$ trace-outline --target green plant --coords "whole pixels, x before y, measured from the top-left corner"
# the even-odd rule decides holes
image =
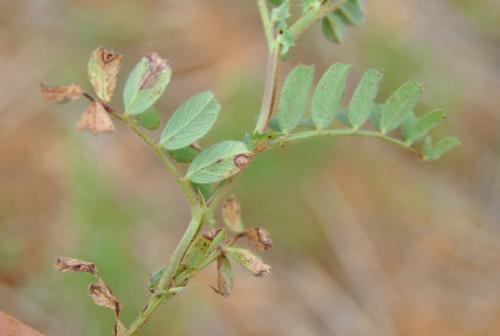
[[[115,335],[137,335],[158,305],[171,299],[186,287],[189,281],[196,273],[216,261],[218,269],[216,293],[226,296],[230,294],[233,284],[230,261],[236,262],[257,276],[269,275],[270,269],[255,253],[235,246],[240,239],[248,239],[260,252],[272,246],[268,233],[262,228],[245,229],[242,224],[239,206],[234,197],[225,200],[222,207],[225,229],[216,223],[214,212],[223,199],[229,185],[260,153],[295,142],[319,136],[356,136],[376,138],[397,145],[423,160],[435,160],[459,144],[457,138],[446,138],[433,145],[428,133],[446,117],[442,111],[434,110],[420,117],[413,112],[423,90],[416,81],[407,81],[382,104],[375,101],[383,74],[377,70],[369,70],[362,76],[347,106],[341,107],[350,67],[345,64],[334,64],[323,74],[313,91],[314,67],[299,65],[290,72],[278,94],[278,82],[281,63],[285,61],[302,34],[320,20],[326,38],[337,43],[342,42],[344,26],[360,24],[364,17],[363,0],[302,0],[302,15],[290,25],[289,1],[273,1],[257,0],[269,51],[266,83],[260,113],[253,133],[245,135],[241,141],[226,140],[201,149],[197,142],[210,131],[219,114],[220,106],[212,92],[203,92],[187,100],[173,114],[165,126],[158,142],[149,137],[146,132],[160,128],[160,119],[153,106],[169,84],[172,71],[170,64],[156,53],[149,54],[138,63],[128,77],[123,94],[124,112],[120,113],[110,105],[123,57],[111,51],[100,48],[93,52],[88,65],[88,74],[97,98],[85,92],[77,85],[53,87],[42,84],[42,94],[46,100],[61,103],[85,97],[91,102],[78,123],[78,129],[90,131],[95,134],[115,131],[113,119],[120,121],[134,131],[156,155],[168,173],[174,178],[191,210],[191,221],[173,253],[167,265],[152,274],[149,290],[152,294],[145,307],[128,327],[123,326],[119,319],[121,305],[100,277],[94,264],[70,258],[57,258],[56,268],[62,271],[91,273],[97,281],[89,287],[94,303],[112,309],[115,315]],[[189,164],[184,174],[180,172],[181,164]],[[343,126],[331,127],[336,119]],[[425,143],[419,148],[422,138]]]

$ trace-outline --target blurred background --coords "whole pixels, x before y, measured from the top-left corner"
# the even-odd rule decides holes
[[[273,237],[275,247],[263,256],[273,267],[273,275],[259,280],[235,266],[235,290],[227,300],[213,293],[208,285],[216,283],[214,266],[193,279],[187,290],[156,312],[143,335],[381,335],[500,336],[500,3],[496,0],[367,0],[367,20],[360,29],[348,28],[343,46],[332,45],[323,38],[318,25],[306,34],[292,53],[283,73],[298,63],[316,64],[318,74],[333,62],[353,63],[348,92],[368,67],[382,68],[385,74],[381,99],[410,77],[425,83],[426,91],[419,113],[441,106],[450,117],[434,132],[435,136],[458,135],[464,145],[436,163],[424,163],[390,145],[373,140],[348,138],[319,139],[264,154],[245,171],[232,191],[240,198],[245,225],[266,227]],[[173,80],[158,106],[164,122],[181,102],[202,90],[212,89],[224,107],[215,128],[201,144],[205,145],[223,139],[241,139],[243,132],[252,131],[262,95],[266,56],[265,42],[255,2],[246,0],[144,0],[73,1],[3,0],[0,9],[0,308],[48,335],[110,335],[112,327],[112,312],[92,304],[86,288],[91,276],[57,273],[51,268],[55,256],[66,255],[94,262],[124,306],[123,321],[129,323],[147,300],[148,273],[165,263],[187,224],[190,215],[179,190],[154,157],[131,131],[118,125],[116,133],[97,136],[74,131],[85,101],[57,107],[40,100],[39,82],[59,84],[79,83],[90,91],[85,69],[90,52],[101,45],[126,55],[118,93],[130,69],[146,52],[157,51],[174,65]],[[112,106],[121,107],[121,94],[116,94]]]

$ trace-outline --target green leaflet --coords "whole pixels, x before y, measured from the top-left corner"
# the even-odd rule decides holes
[[[285,81],[280,98],[278,112],[277,116],[281,131],[285,133],[289,133],[295,129],[300,123],[305,111],[308,102],[309,94],[313,80],[314,74],[314,66],[309,66],[299,65],[293,69]]]
[[[170,118],[162,133],[160,140],[160,145],[167,150],[176,150],[190,145],[208,133],[214,124],[218,116],[220,109],[220,105],[216,100],[212,92],[205,92],[190,98],[180,106]]]
[[[125,85],[124,92],[124,96],[125,114],[130,115],[137,115],[144,112],[156,102],[163,93],[171,78],[171,67],[167,60],[161,59],[157,53],[151,53],[140,61],[135,67],[130,74]]]
[[[290,17],[289,5],[288,1],[284,0],[286,1],[281,1],[281,2],[278,7],[272,9],[271,14],[271,20],[274,24],[275,23],[285,20],[289,17]]]
[[[189,163],[193,161],[195,157],[199,154],[201,150],[197,148],[193,145],[189,145],[191,146],[186,146],[186,147],[171,151],[163,150],[171,157],[176,161],[180,163]]]
[[[349,0],[343,5],[342,5],[338,12],[345,24],[359,26],[362,24],[364,17],[364,8],[363,10],[364,1],[360,0]]]
[[[364,74],[353,94],[353,96],[348,108],[347,113],[350,123],[354,129],[361,127],[369,117],[374,107],[374,100],[378,92],[379,84],[382,79],[383,75],[381,72],[375,69],[371,69]]]
[[[153,131],[159,128],[161,122],[159,114],[156,111],[153,107],[151,107],[143,113],[136,116],[136,120],[140,126],[148,130]]]
[[[337,63],[331,66],[325,73],[317,85],[313,95],[311,107],[311,117],[313,122],[318,129],[325,129],[332,123],[339,110],[341,101],[345,90],[346,81],[349,73],[350,65]]]
[[[405,133],[405,137],[408,143],[411,144],[425,137],[427,133],[435,127],[445,118],[445,113],[441,110],[435,110],[429,112],[422,117],[413,121],[411,125]]]
[[[193,182],[201,184],[206,184],[218,182],[236,174],[241,171],[243,167],[239,167],[235,162],[235,158],[240,155],[247,157],[251,153],[243,142],[235,141],[223,141],[207,148],[200,153],[193,161],[190,166],[186,175],[186,178]]]
[[[381,133],[387,133],[398,127],[404,120],[408,113],[412,111],[422,94],[422,86],[417,82],[412,80],[407,82],[397,89],[388,99],[383,106],[381,111],[380,126]]]
[[[333,13],[326,16],[322,19],[322,31],[324,36],[330,41],[334,43],[339,44],[343,41],[344,37],[344,23],[340,17],[337,13]]]
[[[438,160],[442,156],[457,146],[461,144],[458,138],[454,137],[450,137],[443,139],[433,146],[431,137],[427,137],[422,151],[423,157],[424,160],[431,161]]]
[[[282,3],[286,1],[284,0],[268,0],[269,3],[274,6],[278,6],[282,4]]]
[[[184,257],[182,263],[184,265],[189,269],[196,270],[199,268],[206,259],[209,253],[209,248],[212,241],[203,235],[199,235],[189,248]]]

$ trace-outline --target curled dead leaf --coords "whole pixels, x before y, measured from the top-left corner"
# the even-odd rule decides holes
[[[255,228],[247,229],[244,233],[244,237],[248,239],[249,241],[253,243],[258,250],[263,251],[268,249],[272,247],[272,240],[269,234],[266,230],[262,228],[257,227]]]
[[[55,86],[44,84],[40,84],[41,92],[43,99],[50,102],[60,103],[64,103],[78,99],[82,96],[83,92],[79,85],[73,84],[66,86]]]
[[[212,289],[217,293],[225,297],[228,297],[232,291],[233,285],[233,276],[231,266],[229,259],[224,255],[222,255],[217,258],[217,288],[211,286]]]
[[[94,50],[89,61],[88,70],[89,77],[92,84],[98,97],[107,103],[111,100],[117,81],[117,76],[120,70],[123,59],[123,55],[118,54],[104,48],[99,48]]]
[[[118,315],[120,314],[121,306],[119,302],[113,294],[107,285],[100,279],[95,283],[91,284],[89,287],[89,291],[93,300],[96,305],[102,306],[112,310]]]
[[[247,250],[241,248],[231,247],[226,247],[224,250],[226,254],[238,263],[257,277],[261,277],[269,275],[271,272],[271,266],[266,264],[257,256],[251,252]]]
[[[96,275],[97,273],[96,265],[90,262],[85,261],[67,257],[57,257],[55,263],[54,268],[59,271],[64,272],[82,272],[91,274]]]
[[[140,86],[140,90],[146,89],[152,87],[156,84],[157,80],[162,73],[167,70],[171,70],[171,65],[167,60],[160,57],[158,53],[153,52],[146,56],[149,67],[147,71],[143,75],[141,79]]]
[[[96,135],[101,132],[112,132],[115,130],[114,125],[108,113],[103,105],[98,102],[92,102],[90,106],[86,109],[82,115],[77,127],[78,130],[89,130],[92,134]]]
[[[223,203],[222,208],[222,215],[224,223],[231,231],[239,233],[243,231],[244,229],[241,218],[241,210],[240,206],[234,194]]]

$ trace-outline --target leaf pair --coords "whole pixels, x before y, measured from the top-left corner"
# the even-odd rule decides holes
[[[346,0],[348,1],[337,10],[324,17],[321,22],[323,34],[325,38],[334,43],[340,44],[344,38],[344,26],[359,26],[363,22],[365,14],[364,9],[364,0]]]

